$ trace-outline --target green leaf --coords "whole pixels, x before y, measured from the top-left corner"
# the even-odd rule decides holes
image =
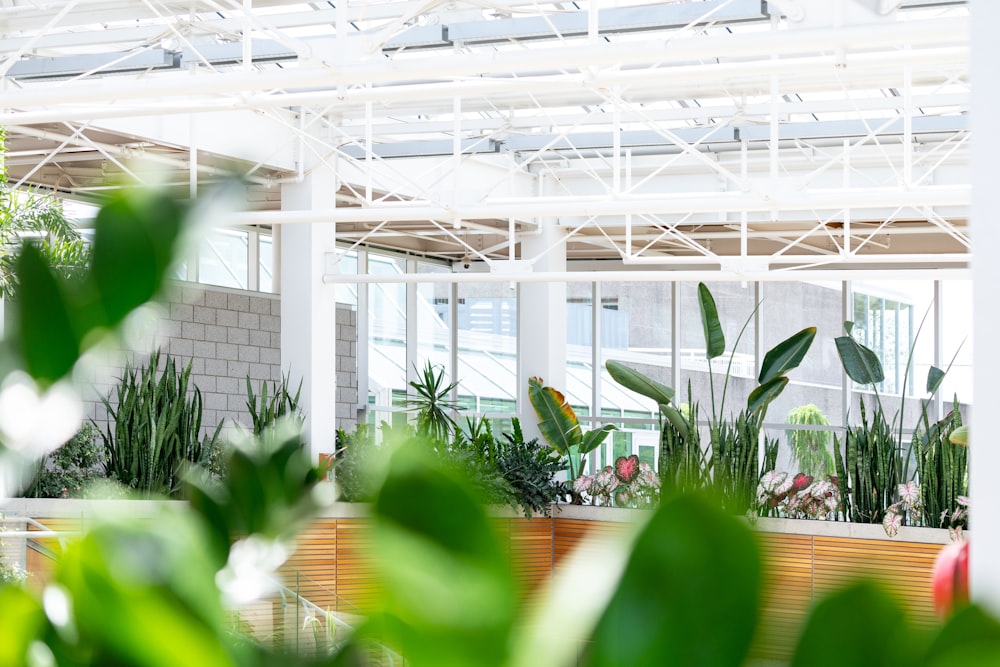
[[[874,385],[880,383],[884,378],[882,366],[876,354],[870,349],[859,343],[851,336],[835,337],[835,342],[842,366],[847,374],[854,382],[865,385]]]
[[[672,401],[675,394],[673,389],[665,385],[618,361],[608,360],[606,364],[606,368],[613,379],[624,387],[654,400],[659,404],[668,404]]]
[[[799,366],[809,349],[816,335],[816,327],[809,327],[800,331],[781,342],[766,353],[762,363],[758,382],[763,385],[774,379],[784,375],[789,371]]]
[[[69,595],[73,606],[73,617],[79,633],[105,653],[95,660],[95,664],[127,664],[148,667],[169,667],[180,664],[233,665],[246,664],[232,652],[246,650],[228,642],[228,625],[216,584],[216,573],[208,553],[202,526],[185,513],[167,508],[145,524],[140,525],[126,521],[99,525],[68,547],[57,567],[56,578]]]
[[[554,449],[564,456],[569,454],[570,447],[579,446],[582,441],[582,434],[578,419],[562,393],[550,387],[544,386],[539,378],[533,377],[529,379],[529,399],[539,418],[539,430]]]
[[[611,431],[617,430],[616,426],[612,424],[605,424],[598,428],[592,429],[583,434],[582,440],[579,446],[579,450],[580,454],[586,454],[597,448],[606,438]]]
[[[183,210],[177,199],[165,193],[144,190],[127,192],[113,198],[102,207],[95,220],[95,231],[92,256],[92,268],[93,278],[108,326],[116,326],[130,312],[156,295],[169,268],[182,224]]]
[[[932,643],[927,653],[926,665],[933,667],[943,667],[953,665],[961,665],[965,667],[983,667],[1000,664],[1000,623],[981,608],[973,604],[965,606],[953,614]]]
[[[699,283],[698,288],[699,304],[706,345],[706,359],[713,359],[723,354],[725,350],[725,338],[719,318],[715,301],[708,287],[703,283]]]
[[[755,629],[761,589],[761,561],[752,533],[738,518],[725,514],[716,504],[695,496],[679,496],[661,505],[637,539],[619,586],[595,630],[587,664],[596,667],[628,665],[697,665],[701,667],[735,667],[744,664]]]
[[[688,424],[684,417],[674,406],[660,403],[659,407],[661,412],[678,432],[685,441],[688,436]]]
[[[79,357],[79,339],[74,329],[73,318],[61,286],[37,249],[32,244],[26,244],[16,261],[16,270],[19,277],[16,302],[20,310],[18,320],[18,336],[27,370],[37,381],[52,383],[68,374]]]
[[[935,366],[931,366],[928,371],[926,386],[926,389],[929,394],[934,394],[940,386],[945,376],[945,372]]]
[[[425,456],[427,443],[415,441],[404,444],[392,457],[386,481],[373,506],[372,553],[381,586],[381,614],[375,617],[393,645],[398,645],[412,667],[464,667],[468,665],[499,666],[506,662],[509,635],[515,616],[515,588],[510,566],[484,507],[479,504],[465,481],[431,464]]]
[[[917,638],[905,621],[904,613],[898,602],[873,583],[864,580],[832,594],[819,602],[807,620],[792,659],[791,667],[879,667],[894,665],[918,664],[913,655],[920,647]]]
[[[760,385],[752,391],[748,397],[747,408],[749,412],[755,412],[764,408],[782,393],[790,380],[786,377],[779,377],[771,379],[767,382]]]
[[[0,665],[28,665],[27,654],[30,644],[39,638],[45,625],[45,615],[39,602],[21,586],[11,585],[0,585],[0,637]]]

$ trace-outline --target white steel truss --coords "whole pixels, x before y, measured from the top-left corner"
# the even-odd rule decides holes
[[[46,187],[67,197],[98,200],[123,173],[148,178],[131,163],[141,156],[183,197],[236,170],[247,178],[249,209],[228,222],[257,226],[336,221],[338,238],[350,247],[389,248],[442,259],[478,261],[507,280],[526,280],[541,257],[555,249],[573,259],[605,261],[612,270],[677,271],[738,279],[886,269],[965,271],[969,260],[969,13],[965,2],[844,0],[707,0],[574,3],[579,9],[539,1],[295,3],[277,0],[9,1],[0,6],[0,70],[11,182]],[[333,170],[340,184],[336,209],[278,211],[282,183],[307,179],[317,170]],[[520,242],[552,224],[559,228],[557,245],[528,257]]]

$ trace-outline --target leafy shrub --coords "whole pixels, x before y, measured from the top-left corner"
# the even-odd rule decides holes
[[[378,487],[375,473],[380,461],[386,457],[384,453],[375,441],[375,435],[368,424],[359,424],[353,433],[348,434],[341,429],[337,430],[333,469],[340,499],[346,502],[369,502],[373,500]]]
[[[24,494],[27,497],[51,498],[72,497],[81,497],[91,482],[104,478],[105,449],[97,440],[100,431],[92,424],[85,424],[67,443],[44,458],[31,485]]]
[[[540,444],[536,437],[525,442],[518,418],[513,418],[513,433],[504,433],[503,437],[506,443],[501,443],[501,454],[497,463],[501,474],[514,492],[515,500],[527,517],[531,517],[531,512],[539,512],[546,516],[550,515],[550,505],[558,499],[562,492],[562,485],[555,480],[556,476],[565,466],[561,457],[551,449]]]
[[[828,476],[835,472],[835,466],[830,449],[832,441],[832,432],[824,430],[812,430],[790,429],[785,433],[798,467],[805,474],[816,477]],[[786,423],[790,425],[829,425],[829,421],[818,407],[812,403],[791,409],[786,418]]]
[[[180,489],[182,468],[185,463],[206,464],[217,445],[221,422],[212,435],[201,440],[202,401],[201,394],[196,385],[189,397],[188,390],[191,364],[178,373],[173,357],[166,355],[163,373],[157,376],[160,353],[156,350],[141,369],[135,369],[129,361],[117,389],[117,408],[106,398],[102,398],[109,415],[109,427],[102,435],[107,455],[105,466],[108,477],[131,489],[149,494],[177,494]]]

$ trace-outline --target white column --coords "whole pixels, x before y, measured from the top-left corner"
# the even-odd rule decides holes
[[[336,312],[335,285],[323,283],[322,277],[326,271],[326,254],[335,250],[335,223],[290,224],[281,229],[280,257],[281,299],[281,363],[283,372],[288,373],[293,386],[302,378],[301,404],[306,417],[304,435],[314,459],[322,452],[332,452],[335,445],[336,419]],[[330,209],[334,207],[338,182],[332,171],[320,168],[311,172],[301,183],[283,184],[282,189],[282,210]]]
[[[566,356],[566,283],[519,283],[518,326],[518,412],[526,437],[538,436],[537,416],[527,397],[528,379],[533,376],[541,377],[545,384],[564,392],[566,388],[565,360]],[[541,256],[533,265],[534,272],[566,271],[565,231],[557,225],[555,219],[543,219],[540,235],[521,238],[521,258],[530,259]]]
[[[974,0],[971,4],[972,24],[972,56],[971,60],[972,100],[970,120],[974,135],[970,173],[972,174],[973,320],[974,407],[972,411],[970,443],[971,545],[971,589],[974,599],[1000,614],[1000,485],[996,484],[995,471],[1000,469],[1000,457],[990,413],[994,406],[1000,404],[1000,347],[989,344],[1000,325],[1000,315],[995,307],[996,287],[1000,282],[1000,263],[991,258],[1000,246],[1000,228],[994,219],[1000,207],[1000,192],[995,185],[995,162],[1000,153],[1000,135],[992,126],[1000,111],[1000,84],[995,75],[995,64],[1000,58],[1000,44],[996,41],[995,29],[1000,23],[1000,4],[992,0]]]

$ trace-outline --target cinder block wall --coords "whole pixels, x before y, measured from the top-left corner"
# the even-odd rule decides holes
[[[258,393],[262,381],[279,381],[281,377],[280,348],[280,296],[191,283],[174,283],[168,293],[168,297],[154,308],[158,320],[139,339],[136,350],[152,350],[157,347],[174,357],[179,365],[192,364],[191,382],[200,389],[203,399],[203,428],[212,430],[222,421],[224,430],[233,426],[234,421],[250,426],[250,419],[246,404],[246,379],[247,375]],[[356,421],[357,387],[356,347],[357,343],[356,313],[350,307],[337,305],[337,332],[331,332],[331,344],[337,345],[337,405],[338,425],[348,431],[353,430]],[[93,391],[86,397],[86,418],[92,418],[102,430],[107,424],[107,412],[99,397],[114,391],[128,355],[111,350],[96,366],[105,368],[92,372]],[[290,377],[292,389],[298,386],[299,377]]]

